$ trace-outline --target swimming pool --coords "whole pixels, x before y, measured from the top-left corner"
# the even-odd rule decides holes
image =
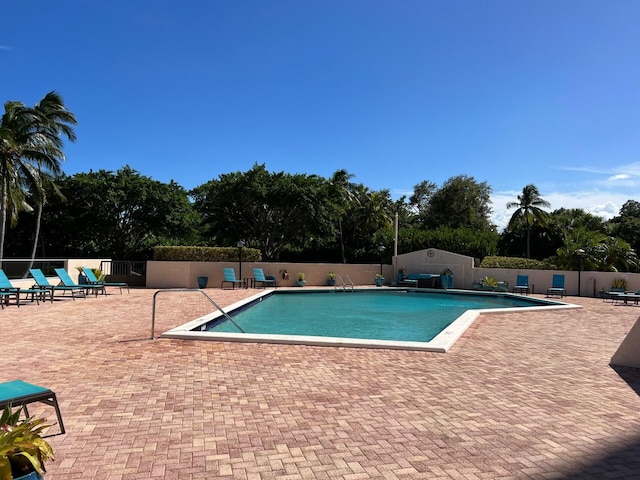
[[[280,343],[296,343],[310,345],[329,345],[427,350],[446,352],[482,312],[487,312],[557,308],[576,308],[576,306],[537,298],[506,294],[493,294],[459,291],[443,293],[397,289],[365,289],[352,292],[337,292],[330,290],[307,291],[285,289],[275,292],[263,292],[225,310],[233,316],[233,323],[219,313],[206,316],[164,333],[162,337]],[[240,334],[238,326],[245,332]]]

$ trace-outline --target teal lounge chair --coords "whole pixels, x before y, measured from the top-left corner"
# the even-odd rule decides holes
[[[55,285],[50,284],[43,272],[39,269],[34,269],[28,270],[36,282],[33,288],[36,288],[46,290],[50,293],[50,296],[52,303],[54,298],[55,292],[64,292],[62,293],[70,292],[73,300],[75,300],[76,293],[78,293],[84,298],[86,298],[85,291],[80,285],[73,286]]]
[[[532,286],[530,286],[528,281],[529,279],[528,275],[517,275],[516,285],[514,285],[513,289],[513,293],[523,294],[528,295]]]
[[[85,294],[91,292],[95,294],[96,298],[99,293],[107,294],[104,285],[100,284],[86,284],[80,285],[75,283],[70,276],[66,269],[62,268],[54,269],[62,284],[62,285],[66,287],[79,288],[83,290]]]
[[[27,405],[31,403],[38,402],[53,406],[55,409],[60,429],[59,434],[64,434],[65,430],[56,396],[56,394],[50,389],[28,383],[21,380],[14,380],[12,381],[0,383],[0,410],[2,410],[8,405],[12,407],[23,407],[25,416],[29,417]]]
[[[221,288],[222,290],[224,284],[226,283],[230,283],[232,285],[232,289],[235,289],[235,285],[242,286],[243,283],[242,280],[237,280],[235,276],[235,272],[233,268],[223,268],[224,279],[222,280],[221,284]]]
[[[275,288],[277,287],[276,283],[275,278],[266,278],[262,268],[253,268],[253,273],[254,277],[251,281],[252,287],[256,287],[256,284],[261,284],[263,288],[270,286]]]
[[[552,278],[552,286],[547,289],[547,297],[552,296],[560,296],[560,298],[566,296],[565,281],[565,276],[560,274],[554,274]]]
[[[120,290],[120,294],[122,294],[122,289],[127,288],[128,293],[130,293],[129,286],[126,282],[106,282],[102,280],[98,280],[92,269],[86,267],[82,267],[82,271],[87,279],[89,285],[102,285],[103,287],[118,287]],[[106,288],[105,289],[105,295],[106,293]]]
[[[0,270],[0,294],[2,297],[2,309],[6,300],[7,302],[11,296],[15,296],[18,307],[20,306],[20,295],[25,294],[27,299],[31,294],[31,301],[35,300],[38,305],[40,300],[44,300],[46,295],[49,291],[42,289],[38,289],[32,288],[26,289],[18,287],[14,287],[5,273],[1,268]]]

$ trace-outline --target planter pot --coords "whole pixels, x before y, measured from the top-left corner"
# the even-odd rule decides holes
[[[14,477],[14,479],[12,480],[44,480],[44,476],[38,475],[37,472],[31,472],[31,473],[18,477]]]
[[[198,277],[197,278],[198,288],[201,289],[203,289],[207,287],[208,279],[208,277],[204,276],[200,276]]]
[[[376,278],[375,281],[375,285],[378,287],[382,287],[384,284],[385,279],[383,278]]]
[[[440,275],[439,279],[440,287],[440,288],[445,289],[447,289],[449,285],[449,275]]]
[[[78,278],[78,284],[83,285],[87,283],[87,278],[83,273],[79,273]]]
[[[334,279],[327,279],[327,285],[330,286],[334,286],[336,282],[336,280]]]
[[[306,280],[298,280],[297,282],[296,280],[296,285],[300,287],[306,286],[307,282]]]

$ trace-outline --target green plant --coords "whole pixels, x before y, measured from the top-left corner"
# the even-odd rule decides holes
[[[483,286],[490,287],[497,287],[499,282],[493,277],[487,276],[485,276],[482,280],[481,282]]]
[[[332,280],[335,280],[336,276],[336,273],[330,272],[328,274],[328,278]]]
[[[301,272],[297,272],[297,275],[298,281],[304,281],[306,277],[305,273]]]
[[[625,279],[623,278],[617,278],[612,281],[612,288],[625,289],[626,289],[627,283]]]
[[[54,459],[53,450],[49,443],[41,437],[42,432],[50,427],[44,420],[31,417],[20,420],[21,408],[13,412],[11,406],[7,404],[0,418],[0,480],[10,480],[15,477],[22,476],[34,471],[41,475],[46,472],[45,462]]]
[[[453,271],[449,268],[448,267],[442,271],[441,274],[442,275],[453,275]]]
[[[384,279],[384,276],[380,274],[376,274],[375,278],[378,279]]]

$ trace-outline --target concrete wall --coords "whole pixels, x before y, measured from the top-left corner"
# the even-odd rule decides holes
[[[327,275],[331,271],[340,275],[349,283],[346,279],[347,274],[355,285],[374,285],[375,276],[380,273],[380,264],[370,264],[290,263],[242,262],[242,278],[253,278],[252,267],[262,268],[265,274],[275,276],[279,286],[296,286],[297,272],[305,272],[308,286],[317,286],[326,285]],[[223,277],[223,268],[228,267],[235,268],[236,279],[240,277],[239,262],[201,262],[147,261],[147,288],[198,288],[197,281],[197,276],[208,276],[208,288],[219,288]],[[393,275],[393,267],[389,265],[383,265],[383,273],[387,284],[391,283]],[[283,271],[288,273],[288,279],[283,279]],[[225,288],[230,285],[226,283]]]
[[[396,260],[396,268],[405,267],[407,273],[440,273],[446,268],[450,268],[454,273],[454,284],[455,288],[471,289],[475,281],[479,281],[486,276],[494,277],[497,281],[508,281],[511,288],[516,283],[517,275],[524,274],[529,276],[529,283],[535,286],[535,293],[545,293],[547,288],[551,286],[553,274],[565,274],[565,287],[569,295],[578,295],[578,271],[537,270],[486,268],[474,268],[473,258],[436,249],[426,249],[410,253],[399,255]],[[640,291],[640,274],[628,273],[581,271],[580,276],[580,295],[585,296],[598,296],[601,289],[609,290],[614,279],[624,278],[627,283],[627,291]]]

